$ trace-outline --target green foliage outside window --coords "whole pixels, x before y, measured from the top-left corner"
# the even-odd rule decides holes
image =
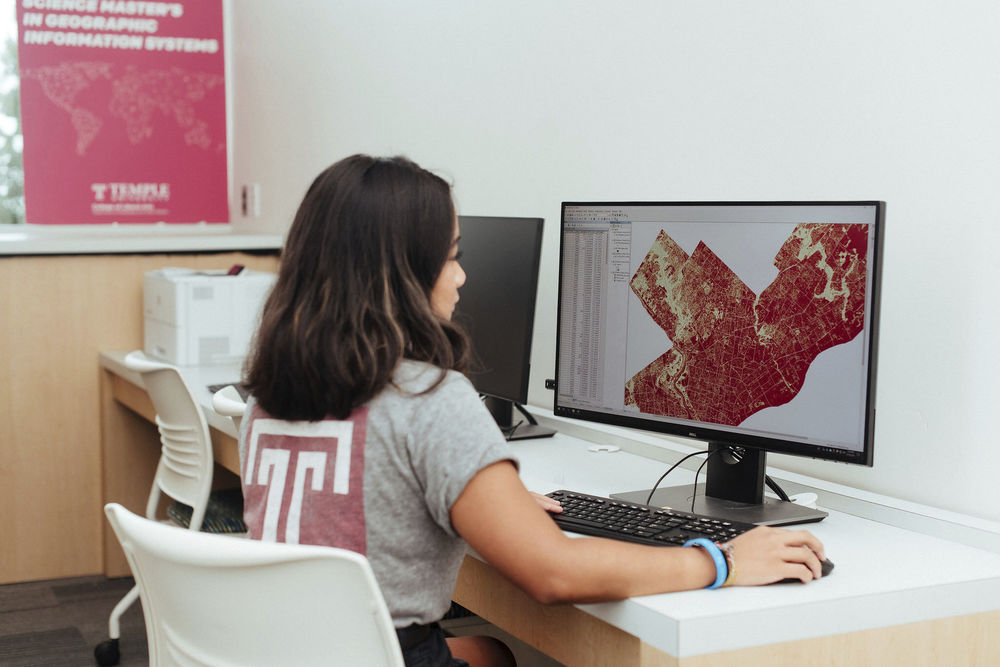
[[[19,92],[19,81],[16,32],[14,36],[6,36],[0,52],[0,224],[16,224],[24,222],[24,198],[23,141],[21,130]],[[13,6],[9,7],[13,14]]]

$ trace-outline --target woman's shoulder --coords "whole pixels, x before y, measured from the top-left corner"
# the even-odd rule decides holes
[[[381,391],[368,405],[372,418],[405,424],[407,430],[419,429],[427,423],[454,422],[459,414],[472,420],[482,406],[478,393],[464,375],[455,371],[445,371],[434,365],[405,359],[395,370],[392,382]]]
[[[393,388],[405,394],[422,394],[432,389],[434,394],[441,390],[446,393],[457,392],[475,392],[469,380],[461,373],[451,370],[443,371],[440,367],[424,362],[407,359],[403,359],[397,367],[394,373],[392,383]]]

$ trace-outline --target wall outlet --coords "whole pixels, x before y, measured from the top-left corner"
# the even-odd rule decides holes
[[[242,186],[241,193],[241,212],[244,217],[259,217],[261,212],[260,203],[260,185],[257,183],[253,183]]]

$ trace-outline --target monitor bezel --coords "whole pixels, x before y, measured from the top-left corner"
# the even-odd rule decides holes
[[[876,418],[876,402],[878,335],[881,304],[881,274],[883,260],[885,201],[874,200],[684,201],[660,201],[620,200],[588,201],[562,201],[560,214],[555,369],[556,383],[560,375],[560,334],[563,324],[561,307],[564,283],[563,248],[567,208],[577,206],[746,206],[750,207],[781,206],[873,206],[875,210],[872,253],[870,258],[871,288],[869,323],[867,382],[863,447],[860,451],[834,448],[775,437],[760,436],[718,429],[703,425],[695,425],[560,406],[558,386],[553,397],[553,414],[558,416],[709,442],[717,442],[782,454],[861,465],[871,467],[874,463],[874,437]]]

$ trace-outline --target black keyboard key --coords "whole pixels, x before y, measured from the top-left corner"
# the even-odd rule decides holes
[[[606,522],[599,522],[577,516],[570,516],[560,515],[560,522],[568,526],[587,527],[598,529],[604,528],[607,525]]]

